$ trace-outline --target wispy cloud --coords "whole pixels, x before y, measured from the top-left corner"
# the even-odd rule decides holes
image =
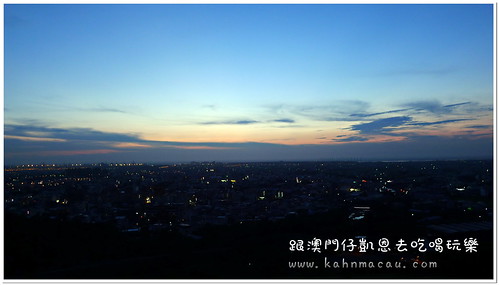
[[[60,151],[43,151],[36,153],[37,155],[44,156],[67,156],[80,155],[99,154],[103,154],[116,153],[121,151],[110,149],[94,149],[92,150],[80,150]]]
[[[60,101],[65,101],[59,96],[44,96],[37,100],[31,100],[31,103],[37,106],[41,106],[45,109],[47,109],[51,112],[86,112],[109,113],[113,113],[131,114],[135,113],[121,108],[111,107],[104,105],[78,105],[65,103]],[[137,107],[135,106],[134,110],[137,110]]]
[[[369,117],[386,114],[402,112],[407,111],[412,109],[410,108],[406,108],[404,109],[399,109],[386,111],[382,112],[372,113],[360,113],[352,114],[349,116],[356,117],[361,117],[359,118]]]
[[[37,120],[39,119],[21,118],[16,118],[5,122],[4,127],[6,127],[9,125],[22,125],[29,126],[44,127],[48,127],[48,125],[45,121]]]
[[[466,126],[466,128],[475,129],[487,129],[491,128],[490,129],[494,127],[491,125],[472,125],[470,126]]]
[[[322,140],[316,144],[294,145],[288,145],[277,143],[253,142],[198,142],[154,141],[142,139],[138,135],[109,133],[88,129],[76,128],[72,129],[50,128],[27,126],[15,126],[7,125],[4,138],[5,154],[8,163],[23,161],[35,161],[39,159],[43,161],[119,161],[131,159],[147,161],[159,161],[226,160],[230,159],[256,161],[287,158],[288,159],[327,159],[326,153],[337,153],[346,157],[354,155],[364,155],[368,157],[388,151],[396,157],[403,155],[414,155],[418,157],[425,154],[432,156],[452,155],[457,153],[461,155],[488,155],[492,150],[492,140],[490,135],[483,134],[459,135],[453,137],[431,136],[414,133],[406,133],[402,135],[411,139],[398,139],[396,143],[391,139],[381,139],[376,136],[382,134],[393,136],[398,136],[393,130],[411,122],[410,117],[393,117],[355,125],[358,134],[338,135],[332,139],[325,136],[316,139]],[[21,137],[14,134],[31,132],[32,137]],[[470,154],[470,146],[479,152]],[[49,134],[51,138],[40,137]],[[407,148],[415,152],[408,153]],[[457,146],[455,142],[459,143],[462,147]],[[447,147],[434,148],[443,145]]]
[[[79,110],[85,111],[102,112],[119,113],[123,113],[125,114],[130,112],[128,112],[120,109],[112,108],[99,107],[97,108],[79,108]]]
[[[393,128],[401,126],[407,123],[412,121],[412,118],[407,116],[396,116],[398,117],[393,117],[375,120],[368,123],[364,123],[353,125],[350,129],[354,131],[358,131],[362,134],[385,134],[393,130]]]
[[[284,115],[291,114],[295,116],[299,116],[316,121],[335,122],[359,121],[368,118],[398,113],[401,116],[409,116],[424,113],[429,113],[440,116],[445,115],[463,115],[476,114],[482,112],[490,112],[490,107],[481,105],[470,101],[462,102],[451,104],[443,104],[437,100],[429,100],[409,102],[399,105],[399,108],[395,108],[376,112],[369,111],[371,104],[368,102],[360,100],[342,100],[323,105],[292,105],[282,104],[265,106],[270,113],[275,113]]]
[[[230,120],[228,121],[216,121],[202,122],[199,124],[206,125],[244,125],[255,124],[260,123],[260,121],[252,120],[233,120],[235,121]]]
[[[140,143],[128,142],[118,142],[120,143],[115,143],[112,145],[113,147],[122,148],[149,148],[153,147],[149,144]]]
[[[442,103],[437,100],[433,100],[429,101],[419,101],[407,103],[402,105],[404,107],[409,107],[409,109],[412,109],[418,111],[426,111],[435,114],[448,114],[453,112],[454,107],[456,107],[471,104],[471,102],[465,102],[447,105],[443,105]]]
[[[444,124],[456,122],[472,120],[470,119],[452,119],[450,120],[445,120],[433,122],[416,122],[410,123],[407,125],[422,126],[439,125]]]
[[[25,125],[15,125],[9,124],[4,126],[5,135],[27,137],[39,137],[35,134],[39,134],[47,138],[54,138],[68,140],[89,140],[94,141],[135,142],[139,142],[140,140],[137,136],[125,134],[105,132],[98,131],[88,128],[72,128],[68,129],[58,128],[52,128],[39,126]]]
[[[319,105],[301,105],[285,104],[265,105],[264,107],[269,114],[278,114],[284,116],[290,115],[293,117],[298,116],[317,121],[354,121],[359,119],[349,115],[354,114],[362,114],[367,113],[370,103],[360,100],[338,100],[327,104]]]
[[[279,119],[273,120],[270,122],[274,122],[289,123],[295,123],[295,120],[291,119],[283,118],[284,119]]]
[[[402,133],[399,132],[395,133],[392,131],[396,130],[407,129],[411,129],[415,126],[425,127],[426,126],[433,126],[473,120],[469,118],[443,120],[430,122],[414,121],[412,117],[408,116],[396,116],[398,117],[393,117],[374,120],[367,123],[363,123],[352,125],[349,129],[353,131],[357,131],[361,134],[378,135],[403,136],[409,134],[408,132]],[[409,133],[417,133],[417,131],[413,131]]]
[[[13,139],[25,141],[36,141],[41,142],[39,141],[54,142],[64,142],[68,140],[64,139],[53,138],[37,137],[31,137],[21,136],[5,135],[4,138],[7,139]]]
[[[136,151],[143,150],[159,150],[167,148],[174,149],[197,150],[224,150],[243,148],[248,148],[271,147],[279,146],[281,144],[257,142],[188,142],[166,141],[157,141],[141,139],[138,135],[128,134],[110,133],[83,128],[72,128],[68,129],[21,125],[5,125],[5,146],[6,152],[10,155],[17,153],[22,153],[32,155],[59,155],[64,156],[90,154],[101,154]]]
[[[364,142],[369,140],[368,138],[360,136],[350,136],[352,137],[348,137],[337,139],[333,139],[333,141],[338,142]]]
[[[472,103],[473,102],[461,102],[463,103],[458,103],[454,104],[444,105],[443,107],[449,108],[450,107],[454,107],[464,105],[468,105]]]
[[[279,118],[281,119],[265,120],[253,120],[249,119],[243,120],[234,120],[214,121],[202,122],[199,124],[204,125],[248,125],[253,124],[274,123],[286,123],[290,124],[295,123],[295,120],[288,118]]]
[[[203,105],[200,107],[205,108],[209,109],[213,111],[217,110],[217,106],[214,104],[210,104],[206,105]]]

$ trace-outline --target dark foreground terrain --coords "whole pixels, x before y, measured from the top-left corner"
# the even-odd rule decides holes
[[[5,279],[329,279],[493,279],[492,164],[489,160],[472,162],[344,164],[334,163],[256,164],[250,169],[225,165],[148,166],[141,178],[135,181],[125,176],[142,168],[78,168],[42,170],[18,170],[6,173],[5,245]],[[389,240],[388,252],[382,252],[381,239]],[[373,242],[371,247],[360,249],[361,241]],[[441,241],[439,250],[436,241]]]
[[[291,218],[277,222],[260,222],[244,225],[208,227],[200,233],[204,236],[200,239],[189,238],[177,233],[162,232],[152,233],[121,233],[105,225],[96,225],[73,222],[58,222],[7,215],[5,221],[5,279],[81,278],[86,279],[134,279],[138,278],[167,279],[227,278],[231,279],[248,278],[323,278],[327,279],[346,278],[362,279],[367,278],[404,278],[488,279],[493,277],[493,252],[492,231],[475,232],[471,235],[480,242],[476,252],[471,253],[446,251],[422,254],[415,251],[394,254],[349,252],[336,255],[307,251],[302,252],[290,251],[290,240],[311,240],[315,237],[341,237],[350,238],[362,233],[372,237],[385,233],[384,237],[393,237],[393,242],[399,237],[416,239],[424,235],[424,229],[412,226],[409,217],[394,216],[389,220],[381,216],[351,227],[343,221],[340,213],[329,213]],[[405,257],[407,269],[385,269],[323,268],[324,256],[329,256],[329,260],[352,260],[399,261]],[[417,255],[420,260],[438,262],[438,268],[412,269],[412,261]],[[289,261],[316,261],[321,268],[289,268]],[[456,239],[470,235],[440,235],[445,239]],[[378,221],[381,226],[372,226]]]

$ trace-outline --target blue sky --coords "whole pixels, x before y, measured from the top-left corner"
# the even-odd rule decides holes
[[[4,47],[5,163],[120,161],[261,160],[383,159],[492,158],[493,89],[493,6],[488,4],[465,5],[437,4],[397,5],[365,4],[279,5],[20,5],[5,5]]]

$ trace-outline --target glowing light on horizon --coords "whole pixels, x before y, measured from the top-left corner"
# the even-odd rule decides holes
[[[137,143],[125,142],[121,142],[123,143],[119,143],[113,144],[114,147],[123,148],[149,148],[153,147],[150,145]]]

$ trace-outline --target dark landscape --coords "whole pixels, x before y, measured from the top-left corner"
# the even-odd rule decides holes
[[[144,164],[140,163],[6,166],[5,174],[5,279],[285,279],[289,278],[322,279],[462,279],[493,279],[493,162],[489,160],[458,160],[454,161],[340,162],[186,163],[182,164]],[[325,266],[325,258],[331,262],[398,262],[405,268],[331,268]],[[373,250],[362,252],[359,247],[335,250],[325,248],[335,239],[340,241],[352,239],[356,245],[362,239],[374,242]],[[315,261],[318,268],[299,268],[290,264],[297,261]],[[377,241],[384,238],[390,241],[390,252],[379,252]],[[466,250],[464,240],[476,239],[475,250]],[[459,240],[461,251],[451,249],[447,241]],[[407,244],[405,252],[397,250],[396,244],[402,238]],[[304,240],[304,250],[291,250],[291,245]],[[442,238],[443,251],[435,250],[434,240]],[[318,250],[309,245],[315,238],[322,241]],[[433,264],[439,264],[436,268],[413,268]],[[419,238],[425,250],[415,245]]]

